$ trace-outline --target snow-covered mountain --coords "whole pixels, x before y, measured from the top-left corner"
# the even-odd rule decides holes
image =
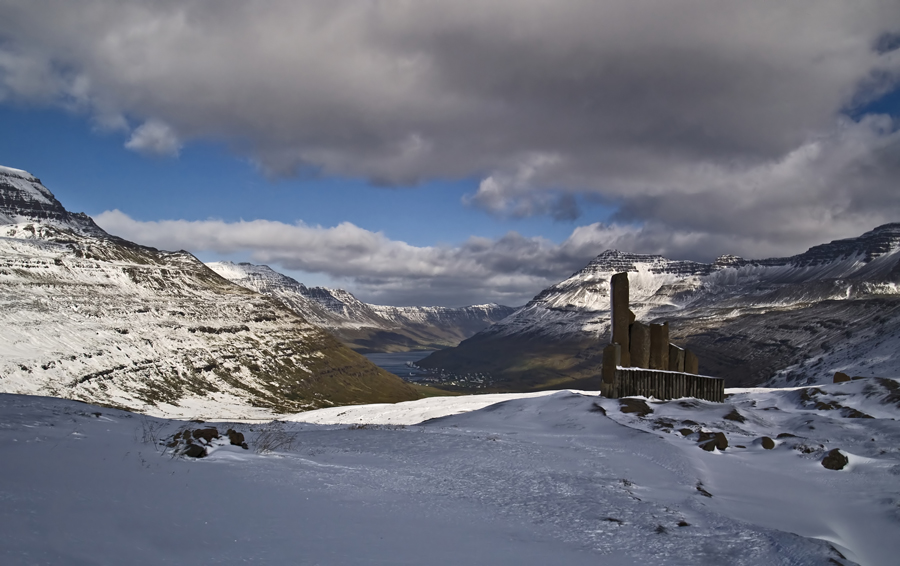
[[[86,215],[68,213],[38,179],[23,171],[0,168],[0,381],[0,392],[53,395],[162,415],[218,418],[267,417],[277,413],[341,404],[417,398],[417,394],[395,376],[382,371],[273,299],[247,290],[220,277],[187,252],[163,252],[108,235]]]
[[[420,365],[463,373],[477,366],[533,387],[553,379],[590,378],[596,372],[597,357],[609,334],[609,279],[614,273],[629,272],[632,309],[640,321],[671,321],[673,339],[691,347],[701,356],[701,371],[726,377],[732,385],[758,384],[772,378],[776,382],[820,382],[831,378],[834,371],[900,374],[900,356],[892,353],[900,343],[890,323],[900,319],[900,224],[887,224],[857,237],[823,244],[793,257],[753,260],[726,255],[709,264],[608,250],[566,280],[544,290],[518,312],[462,343],[458,348],[433,354]],[[491,361],[486,352],[502,353]]]
[[[431,349],[452,346],[512,314],[517,309],[495,304],[477,305],[457,308],[445,307],[400,307],[366,304],[345,290],[320,287],[309,287],[266,266],[247,263],[213,262],[206,265],[223,277],[246,288],[275,297],[291,309],[311,322],[327,329],[358,351],[404,351],[414,349]]]

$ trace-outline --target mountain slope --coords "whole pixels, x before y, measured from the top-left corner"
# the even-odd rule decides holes
[[[38,180],[25,172],[0,168],[0,194],[2,198],[0,237],[0,391],[59,396],[162,415],[229,418],[268,417],[276,413],[352,403],[396,401],[417,398],[417,394],[395,376],[382,371],[276,301],[234,285],[214,273],[187,252],[162,252],[107,235],[88,216],[68,213]]]
[[[602,347],[609,341],[609,278],[616,272],[629,272],[632,309],[640,321],[670,321],[672,340],[694,349],[700,357],[702,372],[725,377],[729,386],[754,385],[773,379],[772,383],[817,383],[830,379],[835,370],[861,374],[896,373],[900,358],[890,352],[891,344],[900,345],[891,330],[900,317],[900,224],[887,224],[856,238],[825,243],[793,257],[753,261],[726,255],[711,264],[671,260],[658,256],[606,251],[569,278],[542,291],[520,311],[452,349],[432,354],[419,365],[458,374],[479,370],[491,373],[499,389],[528,389],[562,385],[590,387],[597,373]]]
[[[249,289],[278,298],[289,308],[315,324],[326,328],[358,352],[390,352],[442,348],[451,346],[515,312],[514,308],[494,304],[478,305],[458,308],[440,307],[400,307],[365,304],[343,289],[334,290],[322,287],[308,287],[268,267],[246,263],[214,262],[207,266],[227,279]]]

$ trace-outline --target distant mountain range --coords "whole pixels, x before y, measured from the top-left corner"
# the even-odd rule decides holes
[[[376,305],[364,303],[345,290],[320,287],[309,287],[266,266],[247,263],[215,262],[206,265],[223,277],[248,289],[277,298],[286,306],[311,322],[327,329],[354,349],[361,352],[392,352],[446,348],[452,346],[514,313],[515,308],[494,304],[477,305],[457,308],[412,306],[402,307]]]
[[[24,171],[0,166],[0,392],[59,396],[162,415],[219,418],[269,418],[279,413],[344,404],[399,401],[417,398],[418,394],[397,377],[382,370],[271,297],[252,292],[221,277],[187,252],[164,252],[108,235],[86,215],[69,213],[35,177]]]
[[[568,386],[595,389],[602,348],[609,340],[609,279],[614,273],[629,272],[632,308],[640,321],[654,322],[671,321],[671,340],[691,348],[700,356],[701,373],[725,377],[727,386],[803,384],[830,381],[835,370],[855,375],[900,375],[900,224],[887,224],[857,237],[816,246],[801,254],[786,258],[751,260],[725,255],[711,264],[671,260],[658,256],[607,250],[569,278],[542,291],[518,312],[461,343],[458,347],[434,353],[419,364],[454,375],[478,371],[490,373],[496,390],[522,390]]]

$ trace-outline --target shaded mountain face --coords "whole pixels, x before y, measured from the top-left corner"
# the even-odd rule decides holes
[[[145,247],[105,234],[87,215],[69,213],[37,179],[25,172],[0,168],[0,303],[0,392],[58,396],[166,416],[213,418],[270,418],[276,414],[342,404],[398,401],[416,398],[417,394],[398,378],[378,368],[277,301],[227,282],[187,252],[167,252]]]
[[[225,278],[246,288],[277,298],[286,306],[311,322],[327,329],[355,350],[362,352],[396,352],[414,350],[446,348],[452,346],[512,314],[517,309],[495,304],[478,305],[458,308],[440,307],[398,307],[366,304],[345,290],[320,287],[309,287],[266,266],[246,263],[216,262],[207,264],[211,269]]]
[[[434,353],[419,364],[459,375],[479,370],[489,372],[499,390],[529,389],[563,385],[596,389],[602,348],[609,340],[609,278],[620,271],[629,273],[632,309],[642,322],[670,321],[672,341],[690,348],[700,356],[701,372],[726,378],[726,386],[817,383],[830,381],[835,370],[857,375],[898,374],[900,337],[895,330],[900,317],[900,224],[887,224],[857,237],[824,244],[792,257],[754,260],[725,255],[712,264],[671,260],[658,256],[606,251],[569,278],[542,291],[520,311],[449,350]]]

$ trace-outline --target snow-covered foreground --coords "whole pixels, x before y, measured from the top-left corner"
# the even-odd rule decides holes
[[[212,425],[164,420],[52,398],[0,394],[0,564],[593,564],[895,564],[900,551],[900,412],[897,380],[862,380],[815,389],[734,391],[726,405],[684,400],[648,404],[650,414],[626,413],[620,401],[569,391],[511,399],[479,408],[477,397],[437,398],[393,406],[399,414],[391,418],[389,406],[343,408],[350,426],[286,422],[263,424],[214,424],[222,434],[229,426],[244,433],[250,450],[215,440],[202,460],[176,456],[162,445],[181,430]],[[698,430],[725,432],[730,446],[722,451],[705,452],[697,445]],[[839,472],[820,465],[825,451],[840,447],[851,463]],[[371,422],[398,423],[452,412],[469,411],[408,426],[358,423],[367,411]],[[775,449],[763,449],[759,436],[775,438]],[[280,443],[272,452],[258,453],[260,446]]]

